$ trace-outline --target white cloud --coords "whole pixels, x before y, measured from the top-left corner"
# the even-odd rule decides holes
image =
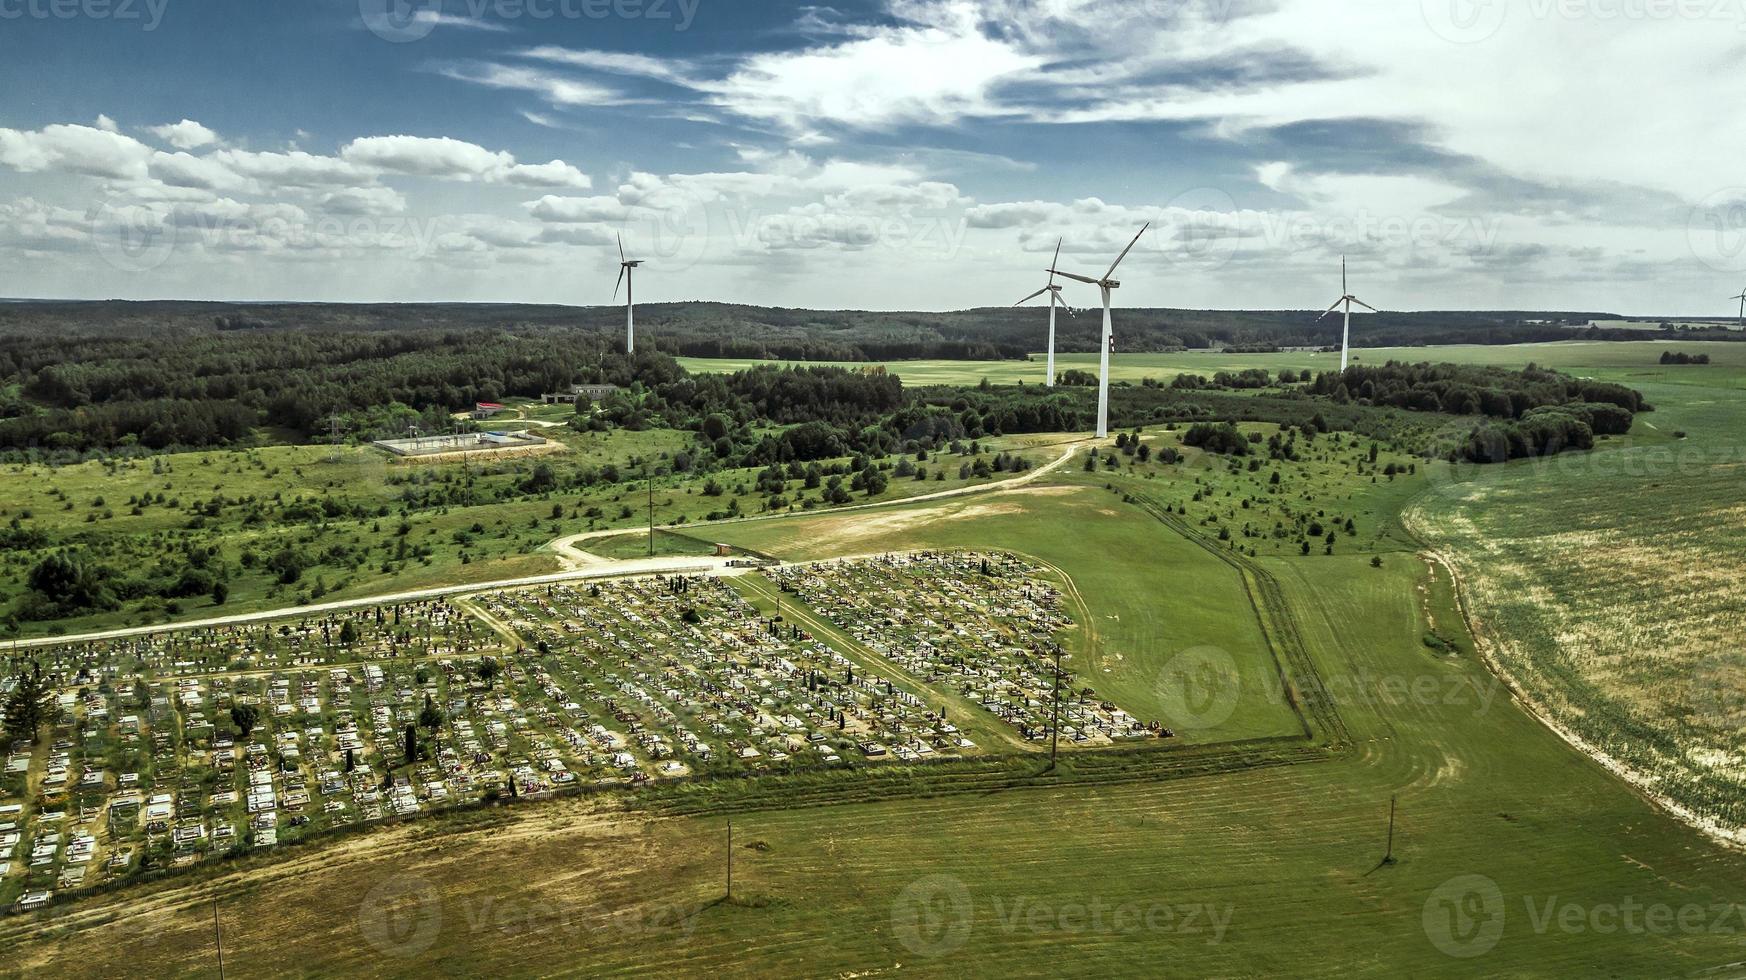
[[[692,84],[688,79],[692,64],[681,58],[656,58],[632,53],[574,49],[546,45],[519,52],[522,57],[570,66],[624,75],[644,77],[683,84]]]
[[[517,164],[513,155],[504,151],[491,151],[475,144],[446,137],[422,137],[395,135],[355,139],[340,150],[340,157],[349,163],[386,173],[466,181],[501,182],[534,187],[589,187],[590,179],[574,167],[558,159],[544,164]]]
[[[617,198],[609,196],[582,197],[566,197],[548,195],[524,205],[532,217],[544,222],[569,223],[612,221],[621,221],[628,215],[627,208]]]
[[[144,177],[154,151],[133,138],[100,129],[78,125],[54,124],[34,132],[0,128],[0,165],[24,172],[60,171],[91,176],[123,179]]]
[[[147,127],[147,131],[163,141],[180,150],[192,150],[218,143],[220,138],[214,131],[195,121],[188,119],[184,119],[177,123]]]
[[[390,187],[370,187],[348,188],[323,194],[319,200],[321,209],[332,214],[377,216],[399,214],[406,210],[406,201],[403,195]]]
[[[494,33],[508,32],[509,28],[502,24],[471,17],[446,14],[436,9],[419,10],[413,17],[414,23]]]
[[[442,66],[436,70],[446,77],[492,88],[533,93],[555,106],[595,106],[621,104],[624,99],[612,89],[541,70],[520,66],[486,63]]]

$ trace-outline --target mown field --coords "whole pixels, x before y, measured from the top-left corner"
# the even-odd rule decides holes
[[[387,976],[494,973],[1019,975],[1669,975],[1724,974],[1742,959],[1742,859],[1671,819],[1521,711],[1470,652],[1446,574],[1392,537],[1371,546],[1361,538],[1348,552],[1252,558],[1252,569],[1277,585],[1298,636],[1350,732],[1343,749],[1298,761],[1178,778],[1054,786],[1041,774],[991,793],[982,781],[928,782],[925,793],[866,803],[857,789],[773,784],[761,793],[671,800],[655,795],[506,807],[379,829],[261,864],[77,904],[41,922],[0,922],[11,972],[190,973],[213,969],[213,898],[217,898],[227,970],[243,975],[361,972]],[[1244,606],[1242,579],[1190,556],[1196,546],[1149,513],[1138,497],[1165,479],[1122,471],[950,504],[891,508],[867,531],[815,521],[801,534],[774,520],[737,526],[764,548],[874,551],[1018,534],[1071,578],[1095,615],[1107,656],[1225,626]],[[728,825],[716,808],[733,800],[733,900],[724,899]],[[1276,710],[1247,702],[1279,693],[1243,688],[1231,717]],[[1385,864],[1390,797],[1399,803],[1392,864]],[[1433,630],[1454,641],[1447,651],[1421,642]]]

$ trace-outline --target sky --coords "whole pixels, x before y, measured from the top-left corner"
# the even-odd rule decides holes
[[[635,259],[637,301],[709,300],[830,309],[954,309],[1008,304],[1041,286],[1058,245],[1060,269],[1098,277],[1145,225],[1118,274],[1117,306],[1319,310],[1338,298],[1343,255],[1355,295],[1380,309],[1537,309],[1696,316],[1735,313],[1746,272],[1746,0],[880,0],[819,7],[722,0],[0,0],[0,297],[611,304],[622,246]],[[1093,307],[1096,289],[1069,281],[1067,302]]]

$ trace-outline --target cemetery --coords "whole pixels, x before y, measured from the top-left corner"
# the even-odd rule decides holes
[[[1059,711],[1062,745],[1104,745],[1152,733],[1118,707],[1072,687],[1070,665],[1057,666],[1059,634],[1073,626],[1055,586],[1025,560],[1002,554],[926,553],[836,561],[715,576],[660,576],[567,583],[42,648],[31,656],[55,682],[51,719],[37,745],[22,739],[7,745],[0,777],[0,907],[33,908],[80,888],[274,846],[326,830],[472,803],[536,797],[583,788],[627,788],[676,779],[725,777],[952,760],[994,752],[1036,750]],[[0,673],[0,693],[17,683],[20,659]],[[828,621],[828,638],[802,625],[812,612]]]

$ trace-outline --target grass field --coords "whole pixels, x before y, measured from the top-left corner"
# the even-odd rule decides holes
[[[0,630],[20,637],[162,623],[468,582],[486,582],[560,570],[558,557],[542,546],[564,535],[600,529],[644,527],[649,519],[647,485],[640,478],[645,460],[656,468],[653,519],[657,525],[707,521],[710,515],[767,513],[769,497],[756,488],[756,468],[730,468],[707,474],[670,471],[675,453],[697,449],[692,433],[669,430],[592,432],[547,428],[543,433],[566,444],[567,452],[530,460],[404,462],[369,447],[346,448],[279,446],[88,462],[65,466],[16,464],[0,467],[0,534],[11,520],[42,537],[26,546],[0,548]],[[67,546],[117,575],[183,567],[190,548],[214,549],[206,567],[223,573],[229,592],[222,607],[201,587],[165,596],[157,588],[119,602],[117,608],[46,620],[6,616],[26,590],[27,573],[46,555]],[[994,482],[964,471],[974,457],[942,453],[927,465],[929,479],[893,478],[875,500],[894,500]],[[1039,465],[1057,457],[1059,437],[1022,436],[984,440],[978,448],[984,460],[1006,451]],[[785,507],[829,506],[794,479]],[[297,574],[281,576],[267,564],[286,550],[297,556]],[[556,485],[532,489],[528,482],[540,464],[550,467]],[[616,479],[577,486],[578,473],[616,469]]]
[[[1658,343],[1412,350],[1398,356],[1517,365],[1532,361],[1641,388],[1656,406],[1634,435],[1587,456],[1458,471],[1438,463],[1389,480],[1357,466],[1354,445],[1322,448],[1282,470],[1291,490],[1269,494],[1263,471],[1193,454],[1181,464],[1072,465],[1012,492],[715,526],[710,537],[795,559],[930,547],[1004,547],[1047,562],[1083,603],[1073,665],[1095,688],[1217,721],[1152,770],[1086,777],[1094,752],[1051,775],[916,774],[912,785],[782,781],[506,807],[384,827],[281,855],[0,924],[9,973],[194,973],[212,969],[213,897],[224,929],[226,968],[240,974],[620,973],[1021,975],[1728,976],[1746,960],[1746,859],[1672,817],[1527,713],[1476,655],[1481,649],[1520,669],[1525,692],[1659,751],[1661,790],[1682,779],[1738,799],[1732,759],[1692,752],[1692,739],[1733,737],[1746,664],[1735,648],[1742,541],[1730,481],[1744,461],[1734,392],[1746,382],[1746,348]],[[1337,705],[1339,737],[1318,723],[1316,750],[1226,768],[1234,738],[1280,736],[1313,710],[1320,690]],[[1356,516],[1357,534],[1337,534],[1333,552],[1294,548],[1318,510]],[[1470,638],[1449,568],[1423,555],[1401,525],[1405,521],[1457,567],[1484,643]],[[1136,355],[1117,362],[1161,377],[1197,355]],[[1713,365],[1660,367],[1660,350],[1710,351]],[[1286,538],[1216,535],[1243,522],[1290,527]],[[1229,656],[1195,655],[1190,676],[1176,658],[1209,645]],[[1391,798],[1398,804],[1391,863],[1385,863]],[[1250,367],[1295,355],[1231,355]],[[727,854],[732,853],[734,898],[723,900]],[[1697,689],[1678,683],[1695,655]]]
[[[1449,362],[1519,367],[1531,361],[1558,369],[1603,376],[1650,378],[1684,383],[1687,379],[1726,376],[1739,380],[1746,367],[1746,345],[1721,342],[1654,341],[1634,342],[1577,341],[1519,345],[1455,345],[1401,348],[1353,348],[1353,363],[1381,363],[1392,360]],[[1203,375],[1252,368],[1327,371],[1338,370],[1339,354],[1311,351],[1245,354],[1199,351],[1168,353],[1118,353],[1111,360],[1111,380],[1137,383],[1148,376],[1165,382],[1183,372]],[[907,385],[946,384],[976,384],[985,378],[995,384],[1040,384],[1044,381],[1043,356],[1034,353],[1029,361],[975,361],[927,360],[887,362],[882,366],[901,377]],[[822,363],[826,362],[771,362],[740,359],[679,358],[688,371],[734,371],[769,363]],[[1662,349],[1712,354],[1712,366],[1661,366],[1657,362]],[[1057,372],[1075,368],[1096,373],[1098,357],[1094,353],[1057,354]],[[853,370],[869,365],[852,362],[829,362]]]

